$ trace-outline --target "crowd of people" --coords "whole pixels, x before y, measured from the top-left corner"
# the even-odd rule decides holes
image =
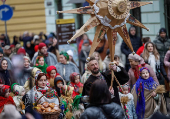
[[[49,115],[54,112],[56,113],[56,118],[63,119],[63,118],[70,119],[106,119],[134,119],[153,118],[161,116],[165,119],[168,118],[168,111],[166,101],[166,99],[170,97],[169,93],[170,89],[169,83],[170,77],[170,39],[169,39],[165,28],[161,28],[158,35],[153,43],[149,37],[141,38],[137,36],[135,27],[130,27],[129,34],[132,45],[136,54],[132,53],[124,41],[119,46],[119,49],[115,51],[126,56],[125,62],[119,55],[114,55],[114,62],[111,62],[111,55],[109,50],[108,41],[106,36],[102,39],[95,51],[90,58],[89,62],[85,62],[89,54],[92,43],[87,34],[84,34],[76,39],[79,61],[78,65],[75,63],[73,58],[76,54],[71,50],[59,52],[57,38],[53,32],[47,35],[42,32],[38,35],[27,32],[20,36],[14,36],[12,44],[7,36],[3,34],[0,37],[0,119],[39,119],[43,118],[43,113]],[[114,80],[112,86],[111,79],[113,78],[112,71],[114,72]],[[23,47],[21,44],[23,41]]]

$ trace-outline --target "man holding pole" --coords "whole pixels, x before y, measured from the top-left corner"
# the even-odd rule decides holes
[[[129,78],[128,74],[125,70],[125,69],[119,66],[116,66],[116,63],[112,65],[110,65],[110,70],[106,72],[102,72],[102,74],[99,70],[99,66],[97,61],[94,57],[90,57],[90,59],[87,65],[87,67],[91,72],[92,73],[85,83],[83,88],[83,92],[82,95],[85,96],[85,95],[89,96],[90,89],[92,85],[92,83],[96,80],[105,80],[109,88],[110,93],[115,96],[114,97],[113,99],[112,97],[112,102],[114,102],[120,105],[120,101],[118,93],[118,89],[117,86],[125,84],[127,81],[128,83]],[[111,71],[114,71],[114,75],[115,75],[113,83],[113,85],[111,88],[111,81],[112,77],[111,75]]]

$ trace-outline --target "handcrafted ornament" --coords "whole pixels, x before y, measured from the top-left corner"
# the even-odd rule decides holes
[[[88,58],[87,59],[87,63],[89,60],[89,58],[93,53],[103,37],[106,32],[108,38],[109,46],[111,57],[111,61],[112,63],[114,59],[115,47],[117,39],[117,32],[122,37],[124,41],[133,53],[134,53],[133,49],[128,32],[126,27],[126,23],[128,23],[145,29],[148,31],[150,30],[147,28],[129,13],[131,9],[132,9],[149,4],[151,4],[154,2],[143,2],[124,0],[85,0],[91,5],[89,6],[83,7],[75,9],[64,11],[57,11],[57,13],[68,13],[85,14],[89,14],[92,16],[91,17],[76,33],[68,42],[69,43],[75,39],[91,29],[92,28],[96,26],[96,31]],[[112,81],[114,76],[114,74],[112,70]],[[112,87],[112,82],[111,85]]]

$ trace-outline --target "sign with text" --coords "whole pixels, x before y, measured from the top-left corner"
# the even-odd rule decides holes
[[[57,31],[58,41],[59,45],[63,44],[67,44],[67,41],[71,39],[71,38],[75,33],[75,19],[57,19],[56,22]],[[76,43],[76,41],[72,41],[71,43]]]

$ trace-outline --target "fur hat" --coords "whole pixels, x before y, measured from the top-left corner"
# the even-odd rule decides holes
[[[131,53],[130,55],[129,53],[128,59],[129,59],[136,61],[141,63],[139,64],[143,64],[144,62],[143,58],[136,54]]]

